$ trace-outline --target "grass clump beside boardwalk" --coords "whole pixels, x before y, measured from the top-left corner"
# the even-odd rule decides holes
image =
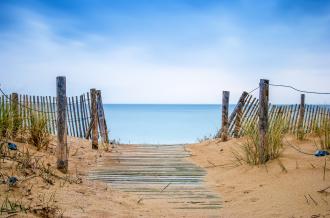
[[[252,123],[244,127],[246,140],[241,145],[241,151],[233,150],[232,152],[236,161],[240,164],[246,163],[252,165],[258,165],[262,163],[262,160],[265,160],[265,162],[275,159],[279,156],[283,147],[283,143],[282,141],[283,137],[287,130],[287,123],[285,119],[281,118],[276,118],[269,124],[267,136],[267,144],[264,150],[262,158],[260,155],[261,152],[259,146],[259,131],[258,127],[257,122]]]
[[[28,129],[28,142],[33,145],[36,146],[39,151],[40,149],[44,148],[48,149],[47,148],[50,142],[51,138],[47,128],[47,122],[48,122],[45,116],[41,115],[42,116],[37,116],[36,114],[32,114],[30,117],[30,126]]]

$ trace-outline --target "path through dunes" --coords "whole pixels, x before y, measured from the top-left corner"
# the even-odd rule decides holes
[[[207,188],[204,179],[206,172],[201,168],[186,160],[190,153],[186,151],[184,145],[118,145],[112,152],[110,156],[102,159],[94,170],[90,172],[89,178],[95,180],[101,180],[111,184],[114,189],[118,189],[127,192],[132,192],[138,195],[143,202],[150,201],[165,201],[169,204],[171,209],[176,210],[179,214],[181,210],[186,214],[192,215],[203,214],[203,217],[219,216],[222,203],[218,195]]]

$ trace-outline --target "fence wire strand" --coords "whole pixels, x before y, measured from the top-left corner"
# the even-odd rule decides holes
[[[269,84],[270,86],[279,87],[289,88],[301,93],[312,94],[328,95],[330,95],[330,92],[323,92],[311,91],[301,90],[290,85],[276,84]]]

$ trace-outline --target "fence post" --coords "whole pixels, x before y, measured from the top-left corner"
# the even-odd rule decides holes
[[[108,134],[107,130],[105,117],[103,105],[102,100],[101,90],[97,90],[97,108],[98,114],[99,128],[101,132],[102,142],[105,143],[109,143],[108,138]]]
[[[235,110],[236,112],[235,111],[236,116],[235,120],[234,137],[237,138],[239,137],[239,134],[241,126],[242,109],[243,109],[245,103],[245,99],[248,94],[248,93],[244,91],[241,96]]]
[[[57,138],[58,142],[57,147],[57,168],[61,171],[65,173],[67,172],[68,168],[68,156],[67,137],[67,133],[66,110],[67,106],[66,91],[66,79],[64,76],[60,76],[56,78],[57,88]]]
[[[97,93],[96,89],[92,89],[90,90],[91,98],[91,116],[93,121],[92,124],[92,148],[94,149],[98,149],[98,123],[97,106]]]
[[[303,125],[305,110],[305,94],[301,94],[300,108],[299,113],[298,128],[298,133],[302,133],[300,132],[303,131]]]
[[[12,102],[9,102],[13,105],[11,107],[13,114],[13,136],[15,137],[17,133],[19,126],[19,119],[18,102],[18,94],[16,93],[12,93],[11,100],[12,98]]]
[[[261,79],[259,85],[259,160],[261,164],[265,163],[265,155],[264,153],[267,146],[267,141],[268,121],[268,112],[269,92],[269,80]]]
[[[223,141],[227,141],[228,137],[228,110],[229,100],[230,92],[228,91],[223,91],[222,96],[222,125],[221,140]]]

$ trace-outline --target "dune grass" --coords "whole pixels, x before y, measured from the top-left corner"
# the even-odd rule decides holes
[[[27,130],[28,134],[28,142],[33,145],[37,147],[38,150],[45,148],[47,149],[51,139],[50,134],[48,131],[47,127],[48,123],[47,118],[43,115],[41,115],[37,116],[36,114],[32,113],[30,117],[30,125]]]
[[[50,134],[47,127],[48,123],[46,116],[41,114],[36,114],[32,112],[28,113],[31,114],[25,118],[21,117],[7,104],[0,104],[0,141],[9,141],[9,140],[29,143],[37,147],[38,151],[42,148],[47,148],[48,144],[49,144],[51,139]],[[24,119],[30,125],[22,125]]]
[[[316,135],[318,139],[317,141],[317,145],[323,150],[330,150],[330,120],[328,119],[324,119],[322,120],[321,120],[320,124],[315,128],[314,132]]]
[[[9,138],[13,137],[12,136],[13,128],[13,116],[11,111],[8,105],[1,104],[0,109],[1,109],[0,118],[0,139]]]
[[[287,130],[287,123],[285,119],[280,117],[275,119],[271,122],[269,124],[267,138],[267,144],[262,155],[259,153],[261,153],[259,145],[259,136],[258,123],[256,122],[251,123],[243,127],[245,132],[245,140],[240,146],[240,151],[234,150],[232,152],[236,161],[237,161],[241,164],[246,163],[252,165],[257,165],[262,164],[264,159],[265,162],[278,158],[281,152],[283,147],[283,143],[282,141],[285,134]]]

